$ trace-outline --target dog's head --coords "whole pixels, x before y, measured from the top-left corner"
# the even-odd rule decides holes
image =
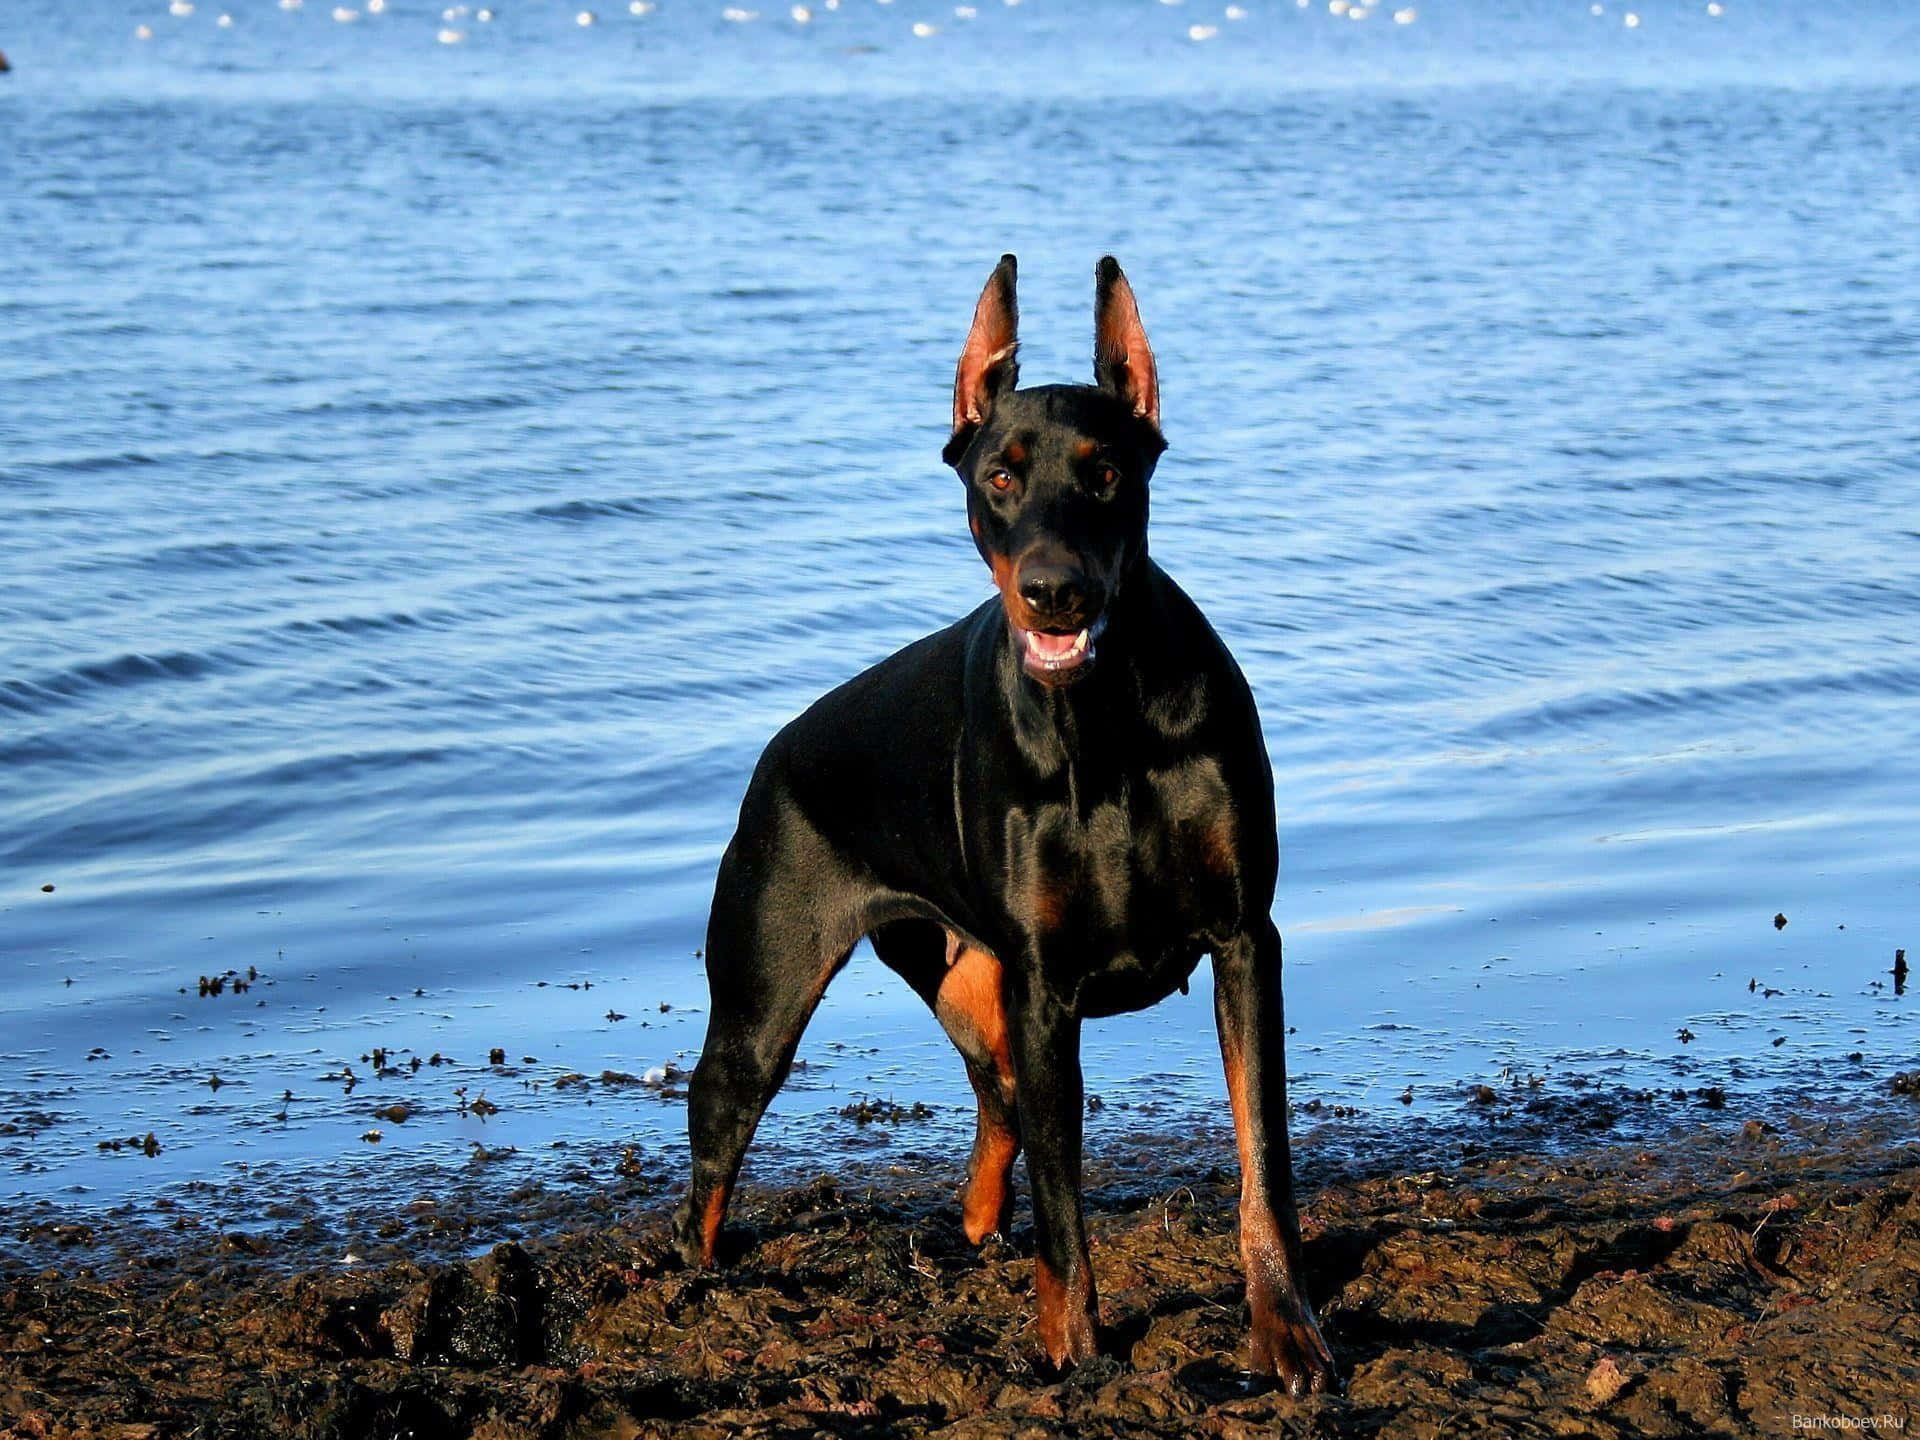
[[[1017,390],[1016,260],[1003,255],[980,297],[955,376],[952,435],[942,455],[967,484],[969,525],[979,551],[990,567],[1027,674],[1047,684],[1065,683],[1087,670],[1120,584],[1145,556],[1149,479],[1165,444],[1160,431],[1157,373],[1131,288],[1114,258],[1105,256],[1096,268],[1094,386],[1053,385]]]

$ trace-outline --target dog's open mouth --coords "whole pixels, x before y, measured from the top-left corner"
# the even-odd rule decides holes
[[[1083,666],[1093,659],[1096,643],[1107,625],[1103,615],[1089,627],[1070,633],[1054,633],[1013,627],[1023,647],[1023,662],[1029,671],[1043,677],[1060,676]]]

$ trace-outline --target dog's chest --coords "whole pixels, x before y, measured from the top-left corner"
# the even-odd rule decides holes
[[[1043,956],[1059,956],[1094,986],[1145,1004],[1182,982],[1210,940],[1236,929],[1240,904],[1239,820],[1219,761],[1202,755],[1170,766],[1114,777],[1097,796],[1075,795],[1009,811],[1004,820],[1001,863],[1011,919]]]

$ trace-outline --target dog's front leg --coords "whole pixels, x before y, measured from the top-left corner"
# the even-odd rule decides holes
[[[1030,976],[1009,977],[1008,1006],[1021,1138],[1027,1155],[1035,1220],[1035,1286],[1040,1340],[1051,1362],[1061,1368],[1095,1355],[1096,1290],[1086,1239],[1081,1189],[1084,1093],[1080,1057],[1080,1018],[1040,981]]]
[[[1252,932],[1223,944],[1214,957],[1216,1019],[1234,1118],[1242,1177],[1240,1211],[1241,1244],[1251,1318],[1251,1363],[1253,1370],[1277,1377],[1294,1394],[1332,1390],[1339,1385],[1337,1370],[1305,1289],[1300,1235],[1293,1194],[1287,1113],[1280,937],[1270,921],[1264,921]]]

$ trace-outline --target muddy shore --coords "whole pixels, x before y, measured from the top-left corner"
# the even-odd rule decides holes
[[[1345,1395],[1295,1401],[1247,1378],[1231,1143],[1222,1131],[1116,1142],[1090,1161],[1088,1199],[1102,1301],[1103,1356],[1062,1378],[1036,1361],[1024,1210],[1011,1239],[975,1252],[960,1234],[949,1169],[900,1156],[794,1187],[745,1191],[727,1238],[735,1263],[721,1274],[693,1275],[670,1256],[663,1231],[672,1178],[628,1158],[590,1197],[542,1192],[405,1202],[357,1243],[294,1208],[250,1231],[194,1226],[187,1217],[10,1226],[0,1264],[0,1437],[485,1437],[781,1436],[1736,1435],[1903,1432],[1920,1404],[1920,1108],[1908,1097],[1816,1115],[1788,1101],[1762,1116],[1695,1109],[1627,1140],[1581,1141],[1582,1103],[1483,1135],[1360,1133],[1326,1144],[1314,1116],[1297,1116],[1310,1281],[1348,1380]],[[480,1249],[510,1214],[551,1238]]]

